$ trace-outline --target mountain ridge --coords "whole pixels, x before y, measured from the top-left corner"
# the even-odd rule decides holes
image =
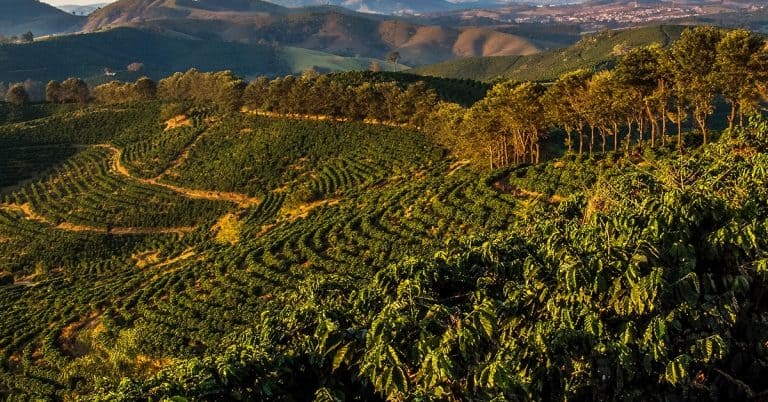
[[[390,52],[398,52],[402,63],[413,66],[433,63],[458,57],[533,54],[540,50],[526,38],[485,28],[456,28],[422,25],[400,18],[358,13],[332,6],[322,6],[298,9],[289,9],[265,2],[249,0],[121,0],[91,14],[83,28],[83,32],[94,32],[119,26],[125,26],[149,29],[190,38],[234,42],[268,44],[305,48],[352,57],[386,58]]]
[[[74,16],[48,4],[33,0],[3,0],[0,4],[0,35],[8,36],[13,35],[19,35],[29,31],[38,36],[51,34],[68,31],[73,31],[79,29],[80,24],[85,21],[84,17]]]

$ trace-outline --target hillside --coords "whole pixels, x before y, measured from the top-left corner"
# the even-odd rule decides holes
[[[64,36],[22,45],[0,45],[0,82],[19,82],[28,79],[46,82],[53,79],[60,80],[69,77],[83,77],[94,83],[115,79],[134,80],[143,74],[158,79],[179,71],[185,71],[193,67],[203,71],[211,71],[228,69],[243,77],[250,78],[261,75],[275,75],[299,73],[308,68],[313,68],[320,72],[369,69],[373,59],[366,58],[349,58],[321,52],[297,48],[277,48],[265,45],[231,43],[215,41],[186,39],[129,28],[119,28],[102,32]],[[380,68],[384,70],[400,70],[406,67],[379,60]],[[128,71],[127,66],[132,63],[143,63],[141,71]],[[118,75],[112,77],[104,77],[104,68],[108,68]]]
[[[0,365],[0,395],[19,399],[174,400],[266,400],[277,396],[307,401],[319,396],[384,401],[450,392],[451,398],[581,399],[619,394],[738,399],[761,391],[768,373],[764,342],[768,327],[765,302],[754,296],[768,292],[766,159],[768,134],[764,120],[706,147],[679,154],[664,148],[593,158],[570,157],[486,173],[453,158],[427,136],[411,130],[351,122],[308,121],[230,113],[223,117],[201,107],[166,121],[157,102],[110,107],[98,106],[58,112],[21,123],[0,125],[0,186],[19,183],[18,189],[3,191],[0,205],[0,346],[5,364]],[[561,382],[562,375],[580,381],[577,388]],[[624,376],[609,378],[584,367]],[[556,374],[541,369],[542,361],[551,364]],[[673,174],[682,168],[686,175],[682,183]],[[474,386],[447,386],[474,380]]]
[[[62,32],[75,32],[86,20],[82,17],[72,15],[47,4],[34,0],[2,0],[0,4],[0,34],[5,36],[20,35],[28,31],[38,36]]]
[[[87,23],[83,26],[84,31],[94,31],[102,28],[139,23],[156,20],[171,19],[183,19],[200,20],[207,19],[248,18],[254,21],[270,15],[279,15],[288,11],[274,4],[256,0],[120,0],[100,9],[89,15]]]
[[[115,81],[89,88],[76,79],[48,83],[46,102],[30,102],[22,85],[14,85],[0,105],[0,399],[11,401],[317,401],[471,401],[763,401],[768,393],[768,114],[765,105],[768,51],[763,34],[700,25],[683,31],[665,26],[587,36],[559,55],[574,70],[551,83],[505,81],[494,83],[391,72],[360,71],[268,77],[245,82],[230,71],[203,72],[193,69],[157,80]],[[175,68],[174,61],[206,57],[211,68],[224,59],[244,69],[320,64],[329,69],[352,61],[304,49],[189,39],[127,28],[0,48],[0,62],[62,53],[56,63],[106,61],[142,55],[149,63],[141,70]],[[596,61],[612,67],[596,72],[582,70]],[[632,48],[656,39],[667,47]]]
[[[585,36],[574,45],[563,49],[558,49],[527,56],[468,58],[447,61],[433,65],[417,67],[409,71],[416,74],[452,78],[461,78],[488,81],[503,79],[545,81],[553,80],[563,73],[581,68],[600,69],[612,65],[617,57],[634,47],[656,43],[667,45],[679,36],[684,28],[680,26],[656,26],[620,31],[608,31]]]
[[[25,45],[12,45],[0,46],[0,81],[22,81],[28,78],[41,81],[71,77],[95,78],[103,75],[104,67],[121,72],[120,78],[129,79],[139,75],[159,77],[194,67],[204,70],[230,69],[246,76],[283,72],[287,70],[276,49],[266,46],[180,39],[134,29],[123,28],[98,33],[64,36]],[[133,62],[145,64],[142,70],[135,73],[127,71],[127,66]]]
[[[485,29],[462,28],[458,29],[419,25],[403,20],[357,13],[332,7],[316,7],[305,9],[288,9],[267,3],[230,0],[223,2],[184,2],[180,0],[121,0],[92,14],[84,28],[87,33],[110,27],[123,26],[143,27],[190,38],[252,43],[265,43],[317,50],[347,56],[383,59],[393,50],[401,54],[400,62],[409,66],[433,63],[461,56],[485,56],[531,54],[539,51],[530,41],[519,36]]]

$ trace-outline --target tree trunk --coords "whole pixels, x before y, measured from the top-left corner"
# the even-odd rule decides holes
[[[708,135],[706,121],[706,113],[700,112],[702,111],[698,111],[693,114],[695,114],[695,118],[701,130],[703,138],[703,145],[707,146],[708,142]]]
[[[737,107],[736,102],[732,102],[731,105],[731,111],[728,117],[729,126],[728,127],[729,131],[733,129],[734,123],[736,117]]]
[[[607,134],[605,129],[601,129],[602,149],[602,153],[605,154],[606,152],[606,136]]]
[[[651,128],[651,148],[655,147],[656,138],[656,134],[658,122],[653,113],[652,109],[650,105],[646,105],[646,111]]]
[[[583,142],[584,138],[583,131],[583,127],[584,126],[580,127],[578,131],[579,135],[579,156],[582,156],[583,154]]]
[[[540,163],[541,147],[539,143],[537,141],[536,146],[536,162],[537,164]]]
[[[619,130],[619,126],[617,122],[613,122],[613,136],[614,148],[614,152],[618,152],[618,140]]]
[[[494,166],[493,161],[493,147],[492,145],[488,147],[489,157],[489,167],[492,171]]]
[[[594,125],[590,125],[591,134],[590,135],[590,147],[589,151],[590,157],[593,153],[593,151],[595,140],[595,127]]]
[[[741,127],[745,126],[744,125],[744,118],[743,105],[741,101],[738,104],[739,125]]]
[[[660,100],[661,119],[662,123],[661,132],[662,144],[666,146],[667,129],[667,125],[668,99],[668,93],[666,87],[666,81],[662,80],[661,79],[660,84],[662,88],[662,96]]]
[[[678,149],[681,154],[683,150],[682,131],[682,107],[678,103],[677,108],[676,118],[677,122],[677,133]]]

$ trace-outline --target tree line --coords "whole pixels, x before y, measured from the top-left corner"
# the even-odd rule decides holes
[[[724,30],[713,27],[697,27],[686,30],[668,49],[656,44],[632,49],[620,59],[614,69],[595,72],[582,69],[567,73],[546,87],[535,83],[498,83],[483,100],[466,109],[450,104],[442,104],[435,114],[434,125],[429,131],[465,156],[493,167],[540,160],[540,144],[554,128],[564,132],[566,150],[582,155],[588,153],[627,150],[636,145],[655,147],[675,144],[680,151],[684,149],[683,133],[689,125],[700,137],[703,144],[708,144],[711,127],[710,120],[719,103],[728,106],[728,127],[744,126],[745,116],[759,113],[761,101],[767,92],[768,68],[768,49],[762,36],[745,30]],[[673,127],[675,136],[670,136]]]
[[[711,130],[709,121],[719,103],[728,105],[728,127],[742,126],[746,116],[758,113],[761,100],[768,90],[768,49],[762,36],[746,30],[725,30],[713,27],[697,27],[686,30],[668,49],[656,44],[629,50],[618,62],[614,69],[601,71],[578,70],[565,74],[551,84],[507,82],[498,83],[479,101],[467,107],[443,99],[423,82],[347,82],[333,75],[322,75],[309,71],[301,75],[273,78],[261,77],[248,83],[228,71],[209,73],[194,69],[162,79],[156,84],[146,76],[133,83],[113,82],[97,86],[91,92],[84,81],[73,78],[60,82],[52,81],[45,87],[48,102],[86,102],[90,100],[105,103],[158,99],[168,102],[213,106],[224,112],[243,110],[376,121],[411,126],[427,133],[462,157],[492,168],[522,163],[537,163],[541,158],[541,143],[553,132],[564,132],[566,150],[579,154],[625,150],[637,145],[655,147],[675,144],[680,151],[684,148],[683,133],[690,125],[701,137],[701,142],[707,144]],[[29,101],[18,84],[8,90],[8,101],[19,103]],[[676,138],[669,136],[674,126]]]

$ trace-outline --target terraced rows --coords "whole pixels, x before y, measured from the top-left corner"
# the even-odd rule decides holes
[[[145,375],[162,366],[165,358],[191,356],[219,346],[221,337],[248,326],[259,314],[262,304],[280,290],[296,286],[300,280],[317,275],[341,275],[363,281],[402,256],[429,254],[448,237],[472,228],[503,227],[517,205],[489,187],[480,175],[462,170],[448,176],[450,163],[419,134],[381,127],[354,140],[345,139],[322,149],[307,148],[306,143],[356,133],[356,124],[338,126],[320,123],[302,128],[299,136],[281,130],[282,142],[295,142],[290,151],[272,149],[271,138],[253,140],[272,151],[261,156],[236,142],[258,135],[253,131],[219,143],[214,131],[195,144],[187,160],[172,169],[189,185],[218,192],[216,176],[230,174],[249,185],[237,191],[255,193],[255,183],[269,183],[258,175],[275,174],[284,181],[260,188],[260,203],[244,205],[189,198],[146,179],[134,178],[116,170],[113,147],[91,147],[75,155],[48,177],[4,197],[5,207],[0,209],[0,268],[14,273],[14,285],[0,287],[0,351],[10,364],[0,368],[0,390],[22,390],[43,398],[64,397],[64,390],[80,383],[75,374],[88,366],[88,372],[110,373],[114,366],[99,366],[111,358],[120,360],[122,369]],[[195,129],[180,129],[174,139],[148,134],[122,153],[122,164],[141,177],[151,177],[191,142]],[[242,224],[235,243],[220,243],[211,225],[229,212]],[[104,236],[108,228],[165,228],[182,226],[198,228],[188,233],[144,233],[140,235]],[[287,203],[301,183],[312,185],[321,198],[306,206]],[[210,155],[233,156],[232,160],[200,160],[196,155],[213,146],[223,146]],[[99,228],[100,233],[59,230],[61,226]],[[303,159],[302,170],[292,171],[290,165]],[[240,131],[241,127],[225,121],[220,126]],[[257,158],[263,158],[258,168],[250,169]],[[270,127],[288,130],[282,123]]]
[[[18,205],[29,205],[32,211],[55,225],[66,223],[87,228],[97,228],[109,231],[114,228],[167,228],[196,226],[212,220],[221,215],[228,207],[227,203],[188,199],[168,190],[141,183],[111,171],[111,150],[101,148],[91,148],[79,154],[67,162],[46,180],[36,182],[6,197],[6,201]]]
[[[77,147],[57,145],[44,145],[42,146],[18,147],[0,147],[0,189],[15,185],[25,180],[32,179],[37,175],[53,168],[75,154],[77,151]]]
[[[215,347],[219,338],[228,332],[247,325],[247,319],[239,314],[232,315],[232,309],[254,315],[262,301],[274,290],[294,286],[302,279],[313,275],[338,274],[363,280],[402,256],[426,253],[440,245],[444,239],[472,227],[481,228],[488,224],[509,219],[516,204],[505,196],[485,187],[481,178],[473,174],[448,177],[438,175],[409,183],[400,182],[363,195],[345,200],[336,205],[319,207],[306,218],[291,222],[281,221],[274,208],[263,208],[264,216],[258,217],[261,206],[246,216],[247,221],[260,224],[270,223],[274,225],[268,232],[249,230],[238,245],[214,249],[203,260],[190,263],[179,271],[194,272],[195,282],[179,294],[158,302],[159,307],[144,310],[142,321],[149,332],[166,334],[160,337],[173,344],[155,345],[148,353],[166,348],[190,354],[201,348]],[[264,205],[275,204],[281,195],[277,194],[272,198],[267,198]],[[200,323],[208,321],[215,323],[201,327]]]
[[[194,141],[206,128],[200,126],[186,127],[160,133],[146,140],[127,144],[121,155],[123,165],[127,167],[134,176],[145,178],[154,178],[167,171],[180,153]]]

